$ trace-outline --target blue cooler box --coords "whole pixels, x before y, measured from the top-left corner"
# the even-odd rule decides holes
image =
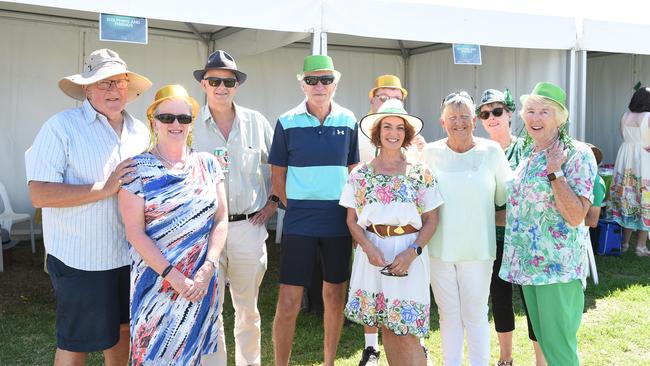
[[[616,222],[602,219],[598,223],[598,244],[597,253],[598,255],[615,256],[621,256],[622,232],[622,228]]]

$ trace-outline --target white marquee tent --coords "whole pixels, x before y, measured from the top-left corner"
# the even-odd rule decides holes
[[[409,89],[408,108],[427,122],[424,133],[428,141],[443,135],[437,123],[440,99],[452,90],[465,89],[477,97],[485,88],[510,88],[515,96],[528,92],[537,81],[546,80],[563,86],[569,92],[572,127],[575,135],[603,146],[607,161],[613,161],[617,146],[617,118],[625,108],[637,80],[650,83],[649,58],[640,54],[650,54],[650,43],[636,45],[635,37],[649,39],[649,23],[606,14],[606,3],[579,1],[574,3],[552,0],[537,4],[512,0],[458,2],[447,0],[286,0],[278,1],[244,0],[228,3],[200,0],[187,0],[174,6],[164,6],[153,0],[115,0],[110,1],[50,0],[0,2],[0,108],[4,112],[0,122],[0,180],[8,187],[15,210],[23,212],[32,211],[25,182],[24,154],[43,122],[51,115],[77,103],[58,91],[58,78],[79,72],[85,55],[97,48],[108,47],[117,50],[133,70],[148,76],[155,86],[127,108],[140,118],[157,88],[170,83],[182,83],[199,101],[204,99],[190,72],[202,66],[209,52],[215,49],[226,49],[236,57],[238,66],[249,74],[249,79],[239,90],[236,102],[262,111],[272,122],[281,113],[297,104],[302,97],[294,76],[300,70],[303,57],[311,52],[312,34],[326,34],[328,52],[343,75],[336,99],[361,117],[368,109],[367,91],[377,76],[388,72],[400,76]],[[146,17],[150,19],[149,45],[138,45],[98,41],[98,12]],[[482,44],[483,66],[453,65],[450,43]],[[630,0],[616,2],[621,14],[636,5]],[[587,57],[587,50],[603,51],[592,57]],[[623,52],[628,54],[610,54],[602,52]]]

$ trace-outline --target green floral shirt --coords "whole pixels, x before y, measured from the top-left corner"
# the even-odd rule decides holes
[[[514,180],[508,184],[508,192],[504,252],[502,264],[499,276],[509,282],[525,285],[540,285],[558,283],[566,283],[577,279],[584,280],[587,272],[587,245],[590,245],[588,227],[583,223],[576,227],[569,226],[557,209],[551,185],[547,178],[546,158],[544,153],[535,153],[523,159],[516,170]],[[565,148],[568,158],[562,168],[568,184],[577,195],[593,201],[593,187],[597,172],[596,160],[587,145],[573,140],[573,146]]]

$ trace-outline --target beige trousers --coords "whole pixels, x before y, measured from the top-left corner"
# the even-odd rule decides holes
[[[234,335],[235,341],[235,362],[236,366],[251,365],[261,365],[261,319],[257,306],[259,288],[267,267],[267,253],[265,243],[268,233],[264,225],[259,226],[251,224],[248,220],[229,223],[227,240],[220,257],[220,264],[218,281],[219,297],[219,315],[217,323],[218,335],[218,352],[210,358],[210,364],[219,366],[227,364],[227,357],[222,312],[224,307],[225,285],[228,281],[233,306],[235,313]]]

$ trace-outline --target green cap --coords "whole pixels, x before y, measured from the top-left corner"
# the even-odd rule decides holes
[[[523,104],[527,98],[534,95],[538,96],[556,103],[562,107],[567,112],[566,104],[566,94],[564,90],[558,86],[554,84],[547,82],[541,82],[536,85],[531,93],[527,95],[521,95],[520,100]]]
[[[303,72],[297,75],[298,80],[302,80],[305,72],[324,71],[331,71],[335,75],[337,79],[340,78],[340,72],[334,69],[333,61],[332,58],[326,55],[310,55],[305,58],[303,64]]]

